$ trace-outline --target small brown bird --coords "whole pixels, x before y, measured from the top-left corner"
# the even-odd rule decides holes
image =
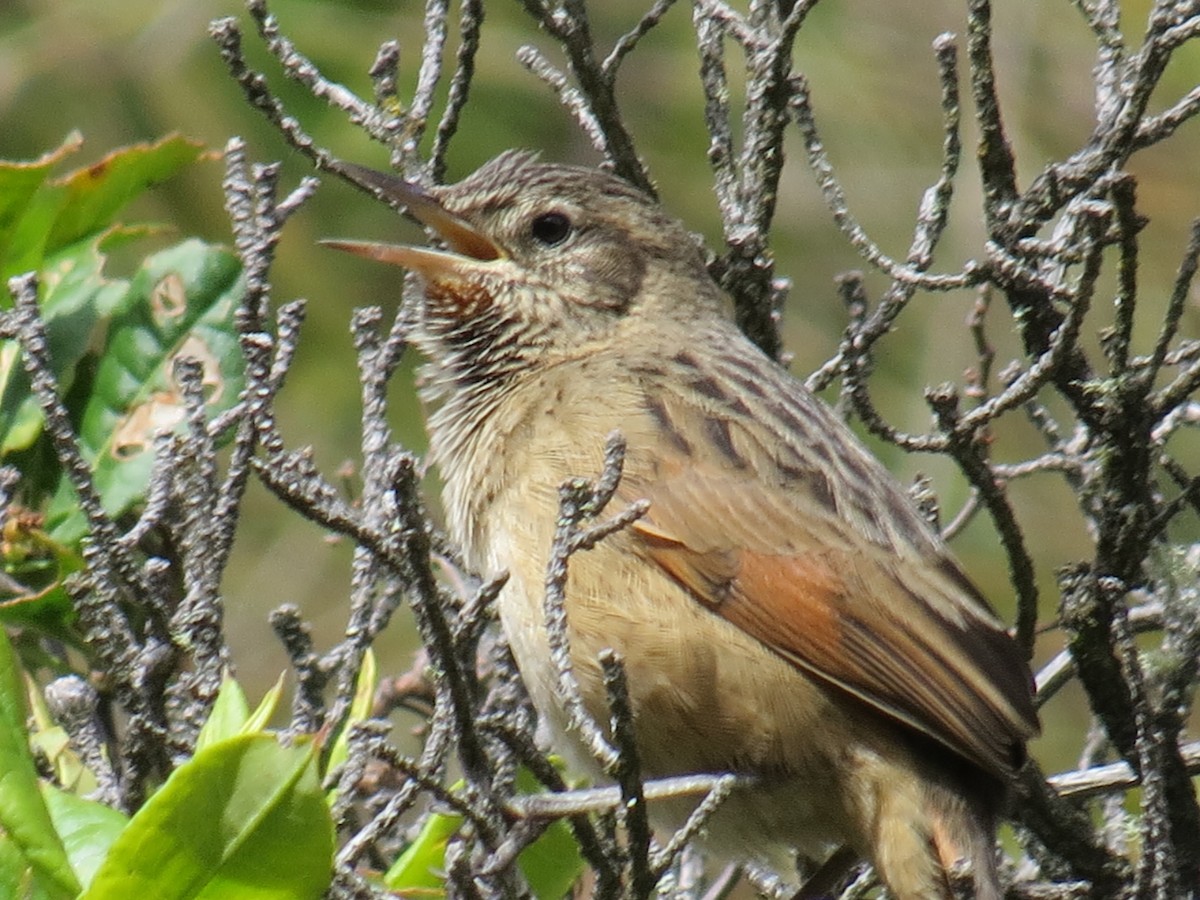
[[[597,653],[611,647],[625,659],[644,768],[648,774],[743,772],[758,780],[729,799],[710,823],[708,845],[721,855],[777,864],[784,852],[818,861],[843,845],[869,860],[898,900],[949,898],[948,868],[964,858],[971,863],[978,898],[998,898],[993,829],[1007,784],[1023,762],[1025,741],[1038,731],[1029,671],[1013,640],[903,490],[831,411],[738,331],[691,235],[653,200],[609,173],[539,162],[534,155],[509,151],[455,185],[426,189],[351,165],[347,174],[398,201],[444,240],[447,250],[347,242],[332,245],[419,272],[425,283],[418,340],[430,362],[424,394],[435,407],[428,424],[433,456],[444,478],[447,522],[469,565],[482,574],[511,573],[499,602],[501,620],[536,707],[571,753],[543,622],[545,570],[563,480],[600,471],[606,435],[618,430],[628,443],[620,498],[650,500],[649,512],[633,526],[572,559],[566,597],[573,657],[586,702],[599,721],[607,721]],[[651,805],[661,824],[678,824],[692,804]]]

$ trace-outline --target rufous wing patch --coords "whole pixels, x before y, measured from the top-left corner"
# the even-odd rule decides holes
[[[952,627],[921,606],[901,607],[890,614],[888,601],[909,602],[872,561],[838,551],[780,554],[730,547],[694,550],[653,519],[654,506],[647,517],[633,526],[643,553],[708,609],[766,645],[801,670],[851,694],[890,717],[921,732],[999,776],[1012,773],[1013,730],[1006,710],[994,708],[972,685],[974,662],[960,653]],[[861,602],[850,594],[875,588],[886,602]]]
[[[705,608],[756,639],[808,676],[848,693],[893,720],[927,736],[999,778],[1011,776],[1022,763],[1024,740],[1038,731],[1025,661],[979,594],[932,535],[926,533],[901,492],[849,447],[835,458],[828,449],[820,483],[801,465],[793,479],[780,479],[782,452],[763,439],[761,430],[744,427],[739,413],[715,381],[713,390],[699,390],[704,401],[664,393],[648,400],[645,425],[663,437],[650,447],[630,444],[634,460],[644,453],[645,466],[631,465],[618,493],[624,501],[649,500],[649,511],[631,527],[641,552]],[[885,491],[885,503],[855,497],[854,491]],[[687,440],[672,440],[667,432],[685,434]],[[697,360],[675,360],[698,369]],[[720,392],[726,405],[714,410]]]

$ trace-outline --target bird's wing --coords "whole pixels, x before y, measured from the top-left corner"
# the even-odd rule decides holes
[[[708,609],[750,634],[804,672],[845,691],[896,720],[928,736],[999,777],[1009,777],[1022,762],[1024,740],[1039,730],[1030,695],[1031,675],[1016,646],[940,542],[922,524],[898,485],[864,452],[825,407],[796,388],[793,398],[818,429],[798,456],[744,425],[742,403],[694,405],[651,397],[651,416],[674,435],[656,443],[650,476],[631,480],[621,492],[650,500],[649,513],[633,527],[640,550]],[[814,464],[813,451],[825,461],[824,469]]]

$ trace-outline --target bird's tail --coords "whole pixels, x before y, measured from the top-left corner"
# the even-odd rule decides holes
[[[931,843],[949,882],[958,881],[960,877],[973,887],[973,891],[965,894],[977,900],[1002,900],[1003,893],[1000,885],[996,862],[994,816],[978,807],[969,809],[959,803],[954,803],[951,810],[941,809],[931,815]],[[950,897],[963,895],[951,892]]]

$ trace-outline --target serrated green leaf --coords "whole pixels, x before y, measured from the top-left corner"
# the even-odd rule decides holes
[[[85,890],[118,836],[128,824],[129,818],[124,814],[103,804],[63,790],[48,784],[42,784],[42,793],[56,830],[61,837],[73,872]]]
[[[26,733],[21,681],[16,658],[4,632],[0,628],[0,832],[6,835],[28,871],[27,878],[31,884],[37,884],[44,897],[73,897],[79,889],[62,843],[54,827],[39,790],[36,772]]]
[[[82,143],[82,137],[75,131],[57,148],[30,162],[0,161],[0,276],[6,277],[20,272],[38,268],[41,255],[40,249],[32,249],[14,240],[14,234],[28,213],[33,198],[42,187],[52,169],[63,159],[78,150]],[[51,219],[47,219],[44,233],[48,234]],[[0,305],[7,305],[10,301],[6,299]]]
[[[149,896],[159,900],[302,900],[321,897],[331,880],[334,829],[320,788],[313,745],[283,747],[270,735],[242,735],[208,747],[179,768],[137,814],[117,838],[82,900],[124,900]]]
[[[240,734],[249,716],[248,702],[240,685],[226,669],[216,698],[209,716],[198,734],[195,747],[197,753],[209,746]]]
[[[231,251],[193,239],[149,257],[133,278],[109,326],[108,338],[95,371],[94,386],[82,415],[80,437],[105,508],[110,515],[121,515],[144,496],[153,460],[153,444],[156,433],[184,426],[185,410],[173,373],[174,359],[185,356],[200,360],[211,414],[233,406],[244,384],[241,352],[233,314],[243,290],[239,260]],[[62,482],[47,511],[47,526],[57,539],[72,545],[86,530],[70,486]]]
[[[203,151],[203,145],[173,133],[153,143],[143,143],[120,148],[111,152],[99,161],[71,173],[55,184],[65,191],[65,201],[46,242],[47,253],[52,253],[87,236],[107,229],[120,209],[151,186],[165,180],[198,159]]]

